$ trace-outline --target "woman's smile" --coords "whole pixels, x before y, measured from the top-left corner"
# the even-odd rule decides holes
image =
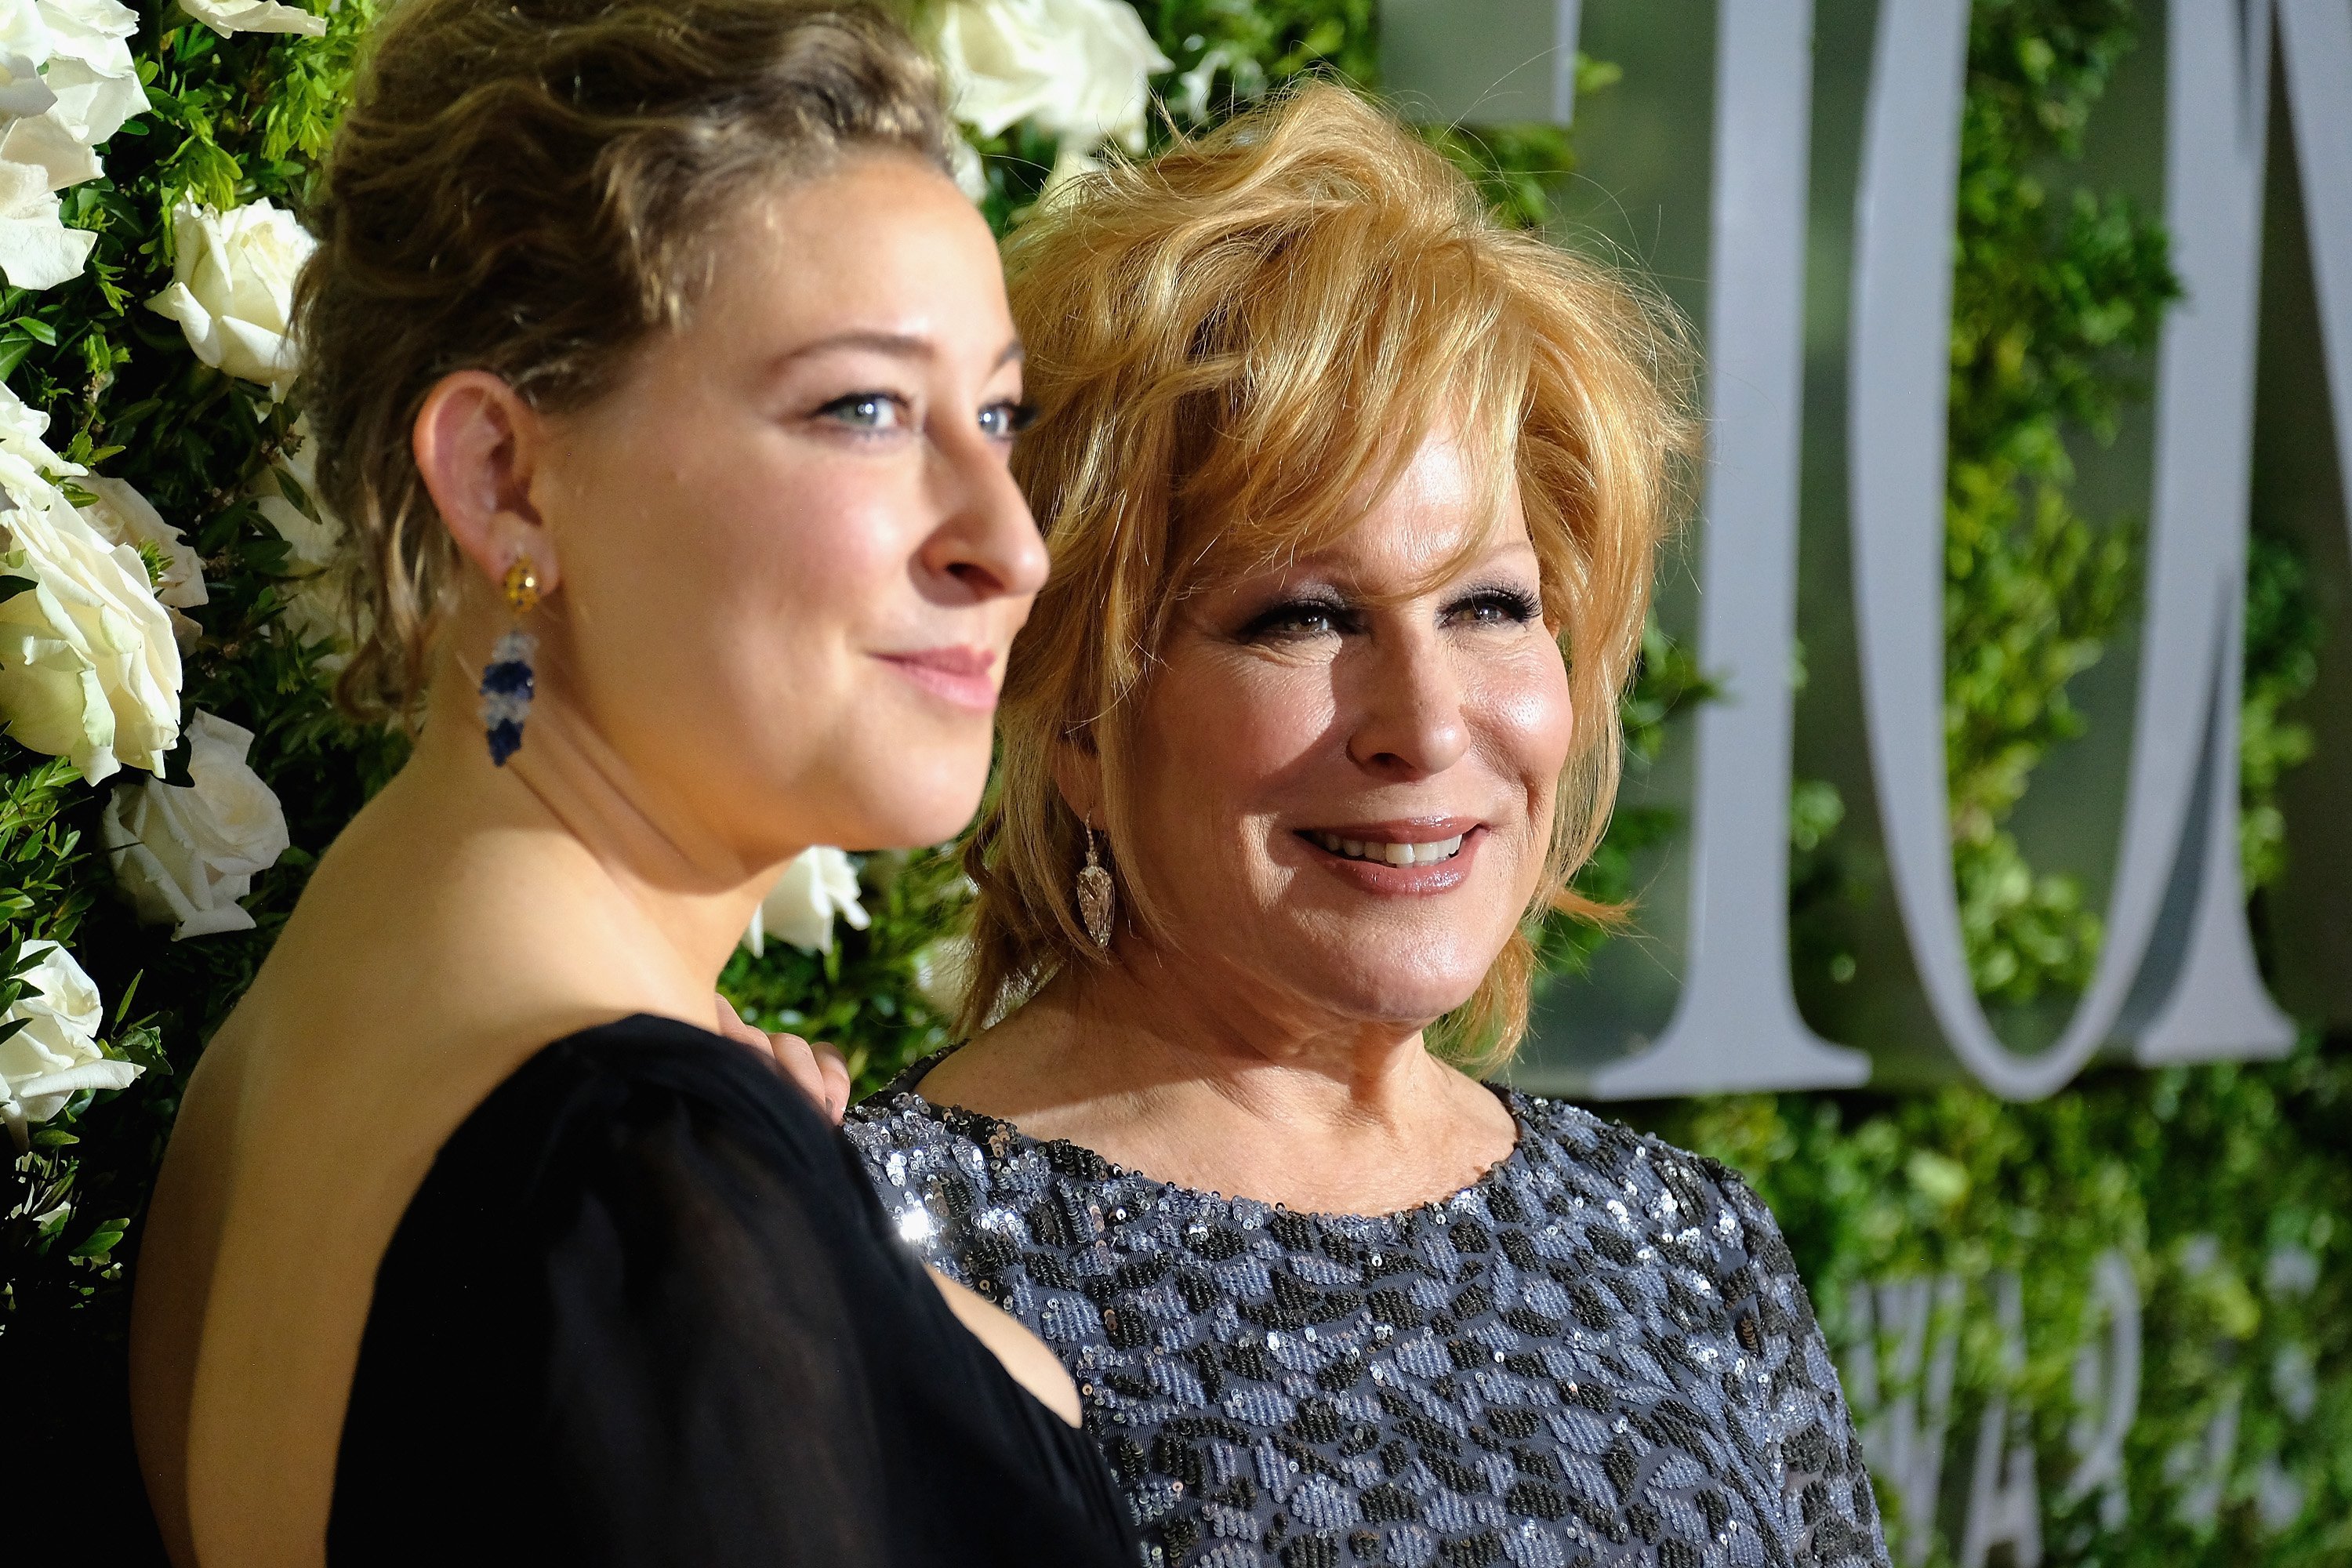
[[[1294,836],[1310,848],[1310,861],[1349,886],[1374,894],[1424,895],[1446,892],[1464,885],[1475,867],[1478,848],[1490,834],[1484,822],[1462,816],[1345,825],[1331,827],[1297,829]]]

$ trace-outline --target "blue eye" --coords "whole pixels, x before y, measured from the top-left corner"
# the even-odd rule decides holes
[[[980,421],[982,431],[992,439],[1010,440],[1034,424],[1038,410],[1035,405],[1027,402],[1009,401],[991,405],[981,411]]]
[[[885,431],[902,427],[908,423],[906,402],[893,393],[863,392],[848,395],[824,405],[818,411],[819,415],[860,431]]]

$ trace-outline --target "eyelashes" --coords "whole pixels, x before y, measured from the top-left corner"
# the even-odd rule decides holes
[[[1361,616],[1335,596],[1304,596],[1283,601],[1263,610],[1243,626],[1237,636],[1243,642],[1277,642],[1327,635],[1342,635],[1361,630]]]
[[[876,435],[909,428],[916,423],[912,406],[906,396],[888,391],[869,390],[848,394],[824,403],[814,411],[815,415],[861,435]],[[982,431],[992,439],[1009,441],[1032,426],[1040,413],[1036,405],[1026,401],[1008,400],[990,404],[979,411],[977,417]]]
[[[1320,637],[1360,634],[1367,627],[1367,612],[1335,595],[1322,594],[1297,596],[1276,603],[1257,613],[1236,632],[1236,640],[1245,643],[1289,642]],[[1469,628],[1522,626],[1539,620],[1542,607],[1536,595],[1517,586],[1498,585],[1478,588],[1446,603],[1439,614],[1441,626]]]
[[[1505,586],[1482,589],[1448,607],[1447,618],[1465,617],[1477,624],[1525,626],[1539,618],[1542,608],[1537,596],[1522,588]]]
[[[882,432],[905,427],[909,412],[907,400],[895,393],[870,390],[848,394],[824,403],[815,410],[816,415],[861,434]]]
[[[1025,400],[993,404],[981,411],[981,419],[982,430],[994,438],[1010,440],[1030,428],[1039,416],[1040,409],[1036,404]]]

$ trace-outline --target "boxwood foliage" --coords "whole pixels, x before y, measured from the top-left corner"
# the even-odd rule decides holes
[[[2352,1424],[2344,1414],[2352,1331],[2345,1317],[2352,1175],[2342,1129],[2352,1054],[2311,1034],[2284,1064],[2095,1071],[2048,1101],[2010,1106],[1969,1085],[1900,1099],[1863,1093],[1740,1097],[1635,1109],[1639,1121],[1746,1171],[1775,1207],[1846,1362],[1896,1349],[1885,1333],[1867,1345],[1851,1307],[1856,1287],[1948,1274],[1965,1282],[1951,1436],[1935,1517],[1903,1517],[1898,1488],[1879,1486],[1899,1547],[1945,1562],[1961,1543],[1981,1413],[1996,1392],[2024,1407],[2042,1492],[2046,1562],[2094,1563],[2320,1564],[2352,1558]],[[2074,161],[2116,66],[2136,43],[2139,8],[2123,0],[1976,0],[1971,20],[1956,245],[1947,511],[1948,758],[1964,940],[1978,991],[1992,1005],[2071,999],[2095,964],[2102,926],[2071,878],[2035,869],[2005,826],[2042,760],[2086,729],[2067,691],[2136,611],[2143,552],[2139,518],[2088,515],[2074,496],[2071,444],[2105,440],[2149,390],[2150,357],[2167,306],[2178,296],[2161,226],[2122,196],[2084,187]],[[2311,754],[2312,732],[2294,712],[2314,684],[2321,628],[2300,552],[2257,521],[2251,549],[2242,763],[2242,839],[2249,887],[2275,881],[2291,847],[2276,804],[2279,775]],[[1798,982],[1813,1015],[1834,1028],[1842,990],[1888,979],[1857,972],[1854,922],[1885,909],[1883,873],[1866,847],[1842,837],[1834,791],[1801,785],[1793,826]],[[2076,1363],[2105,1326],[2090,1297],[2096,1258],[2119,1250],[2145,1300],[2140,1395],[2120,1497],[2069,1490],[2089,1420]],[[2026,1355],[2010,1365],[1993,1309],[1996,1275],[2021,1280]]]
[[[2352,1200],[2342,1141],[2352,1061],[2315,1037],[2284,1065],[2096,1073],[2044,1103],[2019,1108],[1958,1086],[1922,1096],[1790,1095],[1711,1100],[1636,1111],[1672,1136],[1746,1170],[1777,1207],[1833,1331],[1854,1284],[1947,1270],[1971,1281],[1947,1491],[1965,1491],[1969,1423],[2000,1386],[2029,1409],[2053,1562],[2335,1563],[2352,1554],[2352,1333],[2345,1260]],[[327,703],[321,658],[283,626],[289,554],[248,498],[284,442],[295,408],[199,365],[172,325],[141,308],[170,278],[169,209],[182,194],[224,207],[263,196],[299,210],[362,35],[383,0],[311,0],[330,24],[323,38],[213,35],[168,5],[148,8],[134,47],[153,107],[106,146],[107,176],[64,193],[68,221],[99,237],[84,277],[43,293],[0,289],[0,369],[70,457],[134,483],[197,544],[211,595],[187,668],[185,701],[254,730],[253,764],[285,804],[294,847],[245,900],[257,929],[175,943],[120,905],[96,830],[105,798],[61,763],[0,739],[0,950],[50,937],[71,948],[106,998],[108,1046],[148,1068],[129,1090],[81,1096],[9,1167],[0,1200],[0,1364],[13,1395],[5,1441],[98,1493],[57,1516],[95,1562],[150,1555],[121,1420],[128,1280],[146,1198],[185,1076],[261,961],[319,852],[405,754],[399,733],[341,721]],[[2070,500],[2065,439],[2102,432],[2143,388],[2145,352],[2172,290],[2157,227],[2116,198],[2050,192],[2133,30],[2124,0],[1978,0],[1971,44],[1954,367],[1950,714],[1959,862],[1979,984],[1995,997],[2078,984],[2098,928],[2062,882],[2032,873],[2000,828],[2042,754],[2081,728],[2063,691],[2129,611],[2139,542],[2130,521],[2085,519]],[[865,858],[866,928],[814,954],[778,944],[730,963],[721,986],[751,1016],[842,1042],[867,1089],[948,1040],[938,972],[965,893],[950,858],[933,850]],[[1372,81],[1373,0],[1139,0],[1173,70],[1158,83],[1171,126],[1208,122],[1307,70]],[[2250,601],[2245,836],[2251,881],[2267,880],[2291,848],[2274,805],[2275,779],[2311,748],[2293,710],[2311,683],[2319,629],[2294,552],[2258,538]],[[2119,1247],[2147,1296],[2145,1383],[2120,1523],[2063,1491],[2080,1417],[2074,1378],[2094,1258]],[[1514,222],[1540,226],[1570,154],[1564,133],[1541,126],[1432,131]],[[1672,716],[1711,692],[1691,652],[1654,631],[1624,710],[1636,761],[1655,755]],[[1801,914],[1853,879],[1834,793],[1808,783],[1796,795]],[[984,146],[991,217],[1004,227],[1035,197],[1055,149],[1019,128]],[[1634,892],[1634,852],[1676,830],[1669,812],[1622,813],[1583,884],[1606,897]],[[2008,1369],[1981,1303],[1993,1271],[2022,1279],[2027,1354]],[[1561,924],[1544,933],[1553,963],[1574,964],[1599,936]],[[1834,966],[1834,939],[1807,950]]]

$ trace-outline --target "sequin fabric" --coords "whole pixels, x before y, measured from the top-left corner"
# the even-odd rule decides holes
[[[1151,1181],[1068,1142],[1038,1142],[1002,1121],[928,1102],[908,1089],[920,1068],[852,1111],[846,1131],[905,1237],[927,1260],[1011,1311],[1051,1345],[1078,1382],[1087,1426],[1109,1458],[1144,1532],[1148,1563],[1197,1568],[1513,1564],[1517,1568],[1793,1568],[1887,1562],[1869,1480],[1830,1358],[1788,1250],[1764,1205],[1730,1171],[1554,1100],[1504,1093],[1521,1131],[1516,1150],[1471,1187],[1441,1202],[1387,1216],[1311,1215]]]

